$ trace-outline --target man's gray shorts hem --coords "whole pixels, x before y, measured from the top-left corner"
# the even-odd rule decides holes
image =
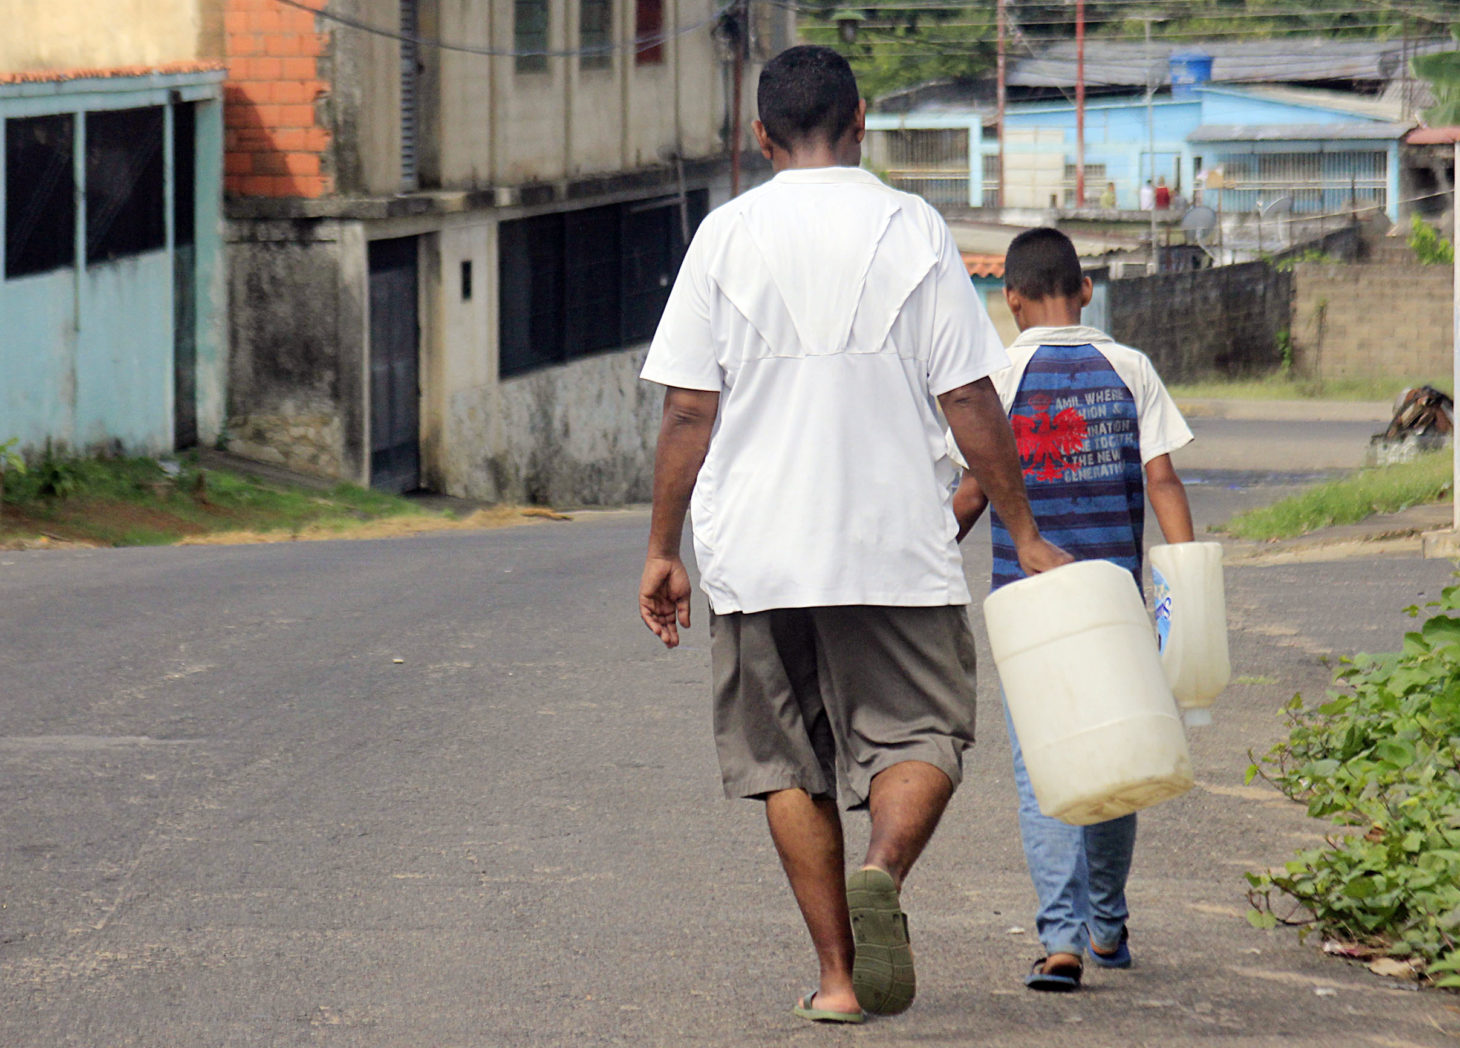
[[[837,795],[847,809],[864,806],[874,775],[905,761],[923,761],[942,770],[956,788],[962,780],[962,753],[973,743],[975,710],[975,648],[963,606],[913,607],[839,606],[711,616],[715,738],[727,797],[756,797],[783,789],[803,789],[815,796]]]

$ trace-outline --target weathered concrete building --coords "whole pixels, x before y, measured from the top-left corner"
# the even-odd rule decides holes
[[[226,0],[228,248],[232,297],[229,441],[235,451],[391,490],[429,489],[480,498],[569,502],[612,502],[646,498],[659,402],[635,377],[688,239],[702,215],[727,194],[733,65],[724,4],[695,0]],[[790,42],[786,8],[755,3],[745,34],[742,142],[747,142],[757,62]]]
[[[117,447],[152,455],[216,438],[223,423],[225,374],[221,224],[222,85],[221,16],[203,0],[131,0],[102,4],[82,0],[0,3],[0,110],[4,147],[0,181],[0,443],[16,438],[27,452],[50,445],[80,450]]]

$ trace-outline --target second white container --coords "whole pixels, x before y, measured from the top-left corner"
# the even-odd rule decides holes
[[[1118,817],[1184,793],[1193,785],[1193,773],[1183,729],[1140,592],[1129,572],[1107,561],[1089,559],[1006,585],[984,599],[986,628],[1035,796],[1043,813],[1077,826]]]
[[[1218,542],[1186,542],[1152,547],[1149,551],[1161,658],[1175,698],[1189,725],[1210,724],[1212,700],[1226,687],[1231,675],[1222,567],[1222,548]]]

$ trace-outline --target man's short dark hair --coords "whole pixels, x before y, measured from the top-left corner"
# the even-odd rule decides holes
[[[837,142],[854,122],[860,98],[855,78],[846,59],[829,47],[802,45],[784,50],[765,65],[759,79],[757,97],[759,117],[771,141],[785,150],[799,144],[823,141],[828,145]]]
[[[1081,293],[1084,275],[1077,251],[1068,237],[1055,228],[1040,227],[1025,231],[1014,238],[1006,252],[1004,281],[1005,287],[1030,300],[1076,297]]]

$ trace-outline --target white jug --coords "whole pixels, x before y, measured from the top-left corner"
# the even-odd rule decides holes
[[[1175,698],[1189,726],[1211,723],[1210,703],[1226,686],[1231,676],[1220,543],[1211,542],[1190,542],[1155,546],[1149,550],[1158,636],[1163,666]]]
[[[987,632],[1035,796],[1043,813],[1077,826],[1115,818],[1181,794],[1193,785],[1193,772],[1182,727],[1139,590],[1130,572],[1108,561],[1088,559],[1006,585],[990,594],[983,602]]]

